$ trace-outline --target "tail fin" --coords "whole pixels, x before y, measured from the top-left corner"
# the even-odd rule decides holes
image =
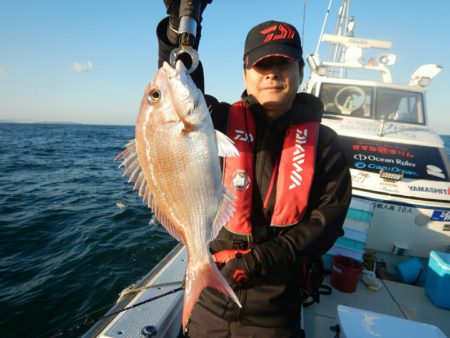
[[[186,274],[185,288],[184,293],[184,302],[182,319],[183,329],[185,329],[193,308],[203,289],[207,287],[212,287],[216,289],[232,299],[239,307],[242,307],[239,300],[230,286],[212,261],[209,260],[199,264],[192,264],[188,263]]]

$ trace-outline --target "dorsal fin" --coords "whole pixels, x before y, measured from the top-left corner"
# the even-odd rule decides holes
[[[142,180],[146,180],[145,179],[143,172],[139,170],[139,173],[137,173],[134,175],[138,177],[132,179],[135,183],[133,187],[133,190],[137,189],[137,187],[141,184]],[[130,179],[131,181],[131,177],[130,175]]]
[[[172,237],[179,241],[184,241],[176,229],[167,218],[160,211],[150,190],[141,167],[138,160],[136,149],[135,140],[131,140],[126,146],[126,149],[119,154],[115,159],[116,160],[123,159],[119,167],[125,166],[123,176],[129,176],[129,182],[134,182],[134,189],[138,189],[138,193],[152,210],[155,217],[164,227]]]

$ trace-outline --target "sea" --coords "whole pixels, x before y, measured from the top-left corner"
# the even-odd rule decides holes
[[[51,337],[59,334],[63,337],[79,337],[89,328],[83,324],[86,313],[93,319],[103,315],[114,303],[122,290],[142,277],[164,257],[177,243],[163,228],[155,223],[151,212],[118,168],[119,163],[113,159],[123,150],[126,143],[134,137],[134,128],[130,126],[113,126],[57,124],[0,124],[0,337]]]
[[[134,128],[130,126],[114,126],[59,124],[28,124],[0,123],[0,337],[79,337],[90,328],[84,323],[101,316],[114,304],[122,290],[145,275],[177,244],[155,220],[151,212],[118,168],[119,163],[113,159],[123,150],[128,140],[134,138]],[[442,136],[447,150],[450,155],[450,136]]]

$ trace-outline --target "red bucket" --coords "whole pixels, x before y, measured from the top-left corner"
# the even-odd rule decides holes
[[[344,256],[338,255],[332,258],[332,264],[331,283],[334,288],[340,291],[350,293],[355,291],[357,286],[358,282],[363,266],[360,262],[352,258]]]

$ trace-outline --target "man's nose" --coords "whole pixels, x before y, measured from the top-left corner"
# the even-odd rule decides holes
[[[267,78],[279,78],[280,76],[279,67],[275,66],[272,66],[271,68],[267,70],[267,72],[265,76]]]

